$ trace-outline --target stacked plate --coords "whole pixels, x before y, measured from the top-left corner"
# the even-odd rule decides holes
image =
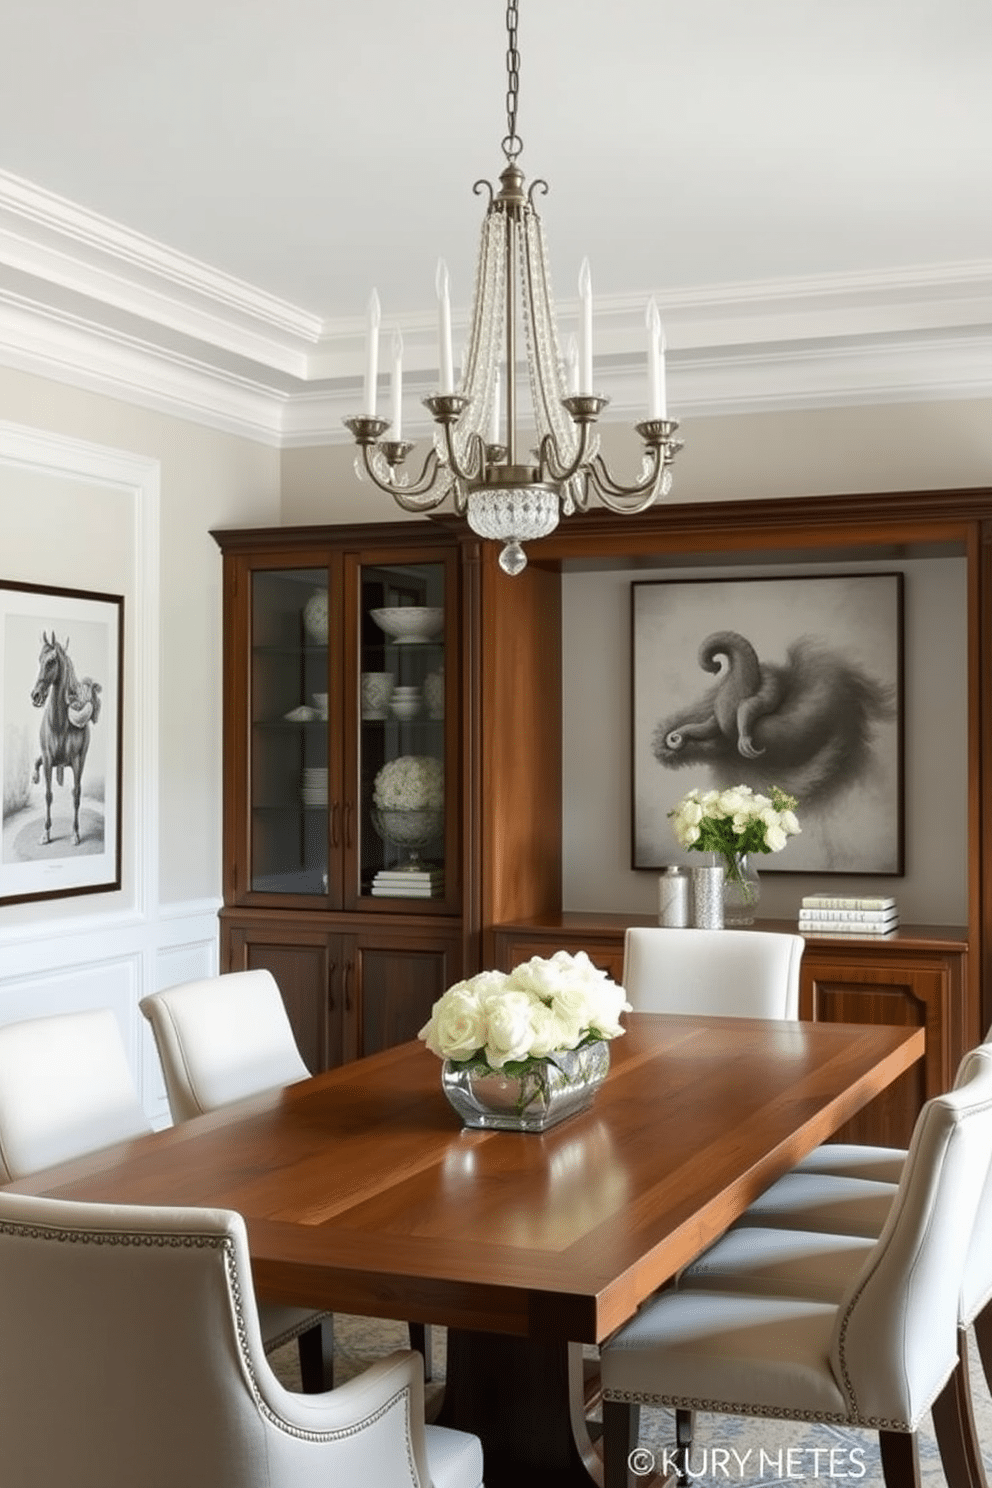
[[[301,795],[305,806],[318,808],[327,806],[327,773],[325,767],[307,767],[303,770]]]

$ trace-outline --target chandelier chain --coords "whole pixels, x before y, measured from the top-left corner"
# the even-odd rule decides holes
[[[519,93],[520,56],[517,45],[518,0],[508,0],[506,11],[506,22],[508,42],[506,56],[507,80],[506,106],[508,133],[501,145],[508,163],[516,160],[522,149],[522,141],[516,131],[516,123]]]

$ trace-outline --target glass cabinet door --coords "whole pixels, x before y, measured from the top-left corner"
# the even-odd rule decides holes
[[[328,692],[329,688],[329,570],[323,567],[251,571],[250,724],[250,888],[253,892],[324,897],[328,894],[328,846],[330,839]]]
[[[360,714],[359,731],[360,831],[359,892],[363,896],[404,902],[445,898],[445,564],[426,562],[403,564],[362,564],[359,577],[359,664]]]

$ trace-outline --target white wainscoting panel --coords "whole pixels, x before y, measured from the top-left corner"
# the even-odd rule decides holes
[[[142,997],[177,982],[215,974],[218,967],[217,900],[161,906],[158,891],[160,774],[159,770],[160,472],[158,460],[32,428],[0,421],[0,527],[9,539],[0,555],[0,577],[13,581],[99,588],[125,596],[123,874],[120,892],[0,905],[0,1023],[94,1007],[112,1007],[118,1017],[143,1103],[155,1126],[169,1124],[168,1106],[153,1038],[138,1006]],[[71,531],[62,531],[58,548],[40,550],[36,525],[19,523],[17,484],[20,475],[38,487],[86,489]],[[124,529],[108,547],[108,531],[123,521]]]
[[[145,995],[185,981],[218,974],[217,901],[167,907],[165,912],[139,926],[93,929],[92,922],[79,932],[44,941],[21,939],[15,947],[0,948],[0,1024],[97,1007],[111,1007],[118,1018],[135,1080],[150,1120],[158,1128],[169,1124],[170,1119],[163,1078],[150,1027],[140,1012],[139,1003]]]

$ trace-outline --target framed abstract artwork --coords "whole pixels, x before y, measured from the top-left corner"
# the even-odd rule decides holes
[[[781,852],[761,857],[760,871],[900,875],[904,866],[903,754],[903,574],[890,573],[634,582],[631,586],[632,670],[632,867],[653,869],[682,859],[667,815],[690,788],[717,789],[742,784],[767,794],[774,785],[796,796],[802,832]]]
[[[121,886],[121,836],[123,597],[0,581],[0,778],[3,794],[2,835],[0,839],[0,904],[114,890]]]

